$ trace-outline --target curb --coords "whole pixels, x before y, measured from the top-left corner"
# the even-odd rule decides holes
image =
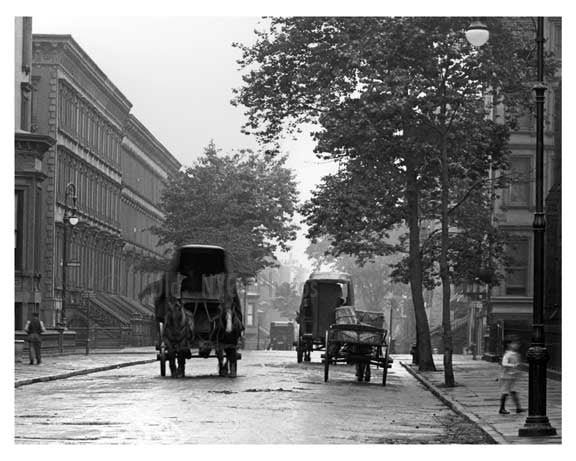
[[[426,378],[415,371],[408,365],[403,362],[400,362],[401,365],[433,394],[447,406],[460,415],[464,417],[477,426],[496,444],[507,444],[509,443],[502,434],[497,431],[493,426],[485,422],[476,415],[468,411],[458,402],[442,394],[439,389]]]
[[[136,365],[151,363],[157,361],[156,357],[155,359],[151,359],[128,362],[92,368],[79,370],[61,374],[20,380],[15,382],[15,388],[17,388],[26,385],[42,382],[46,382],[61,379],[65,379],[70,377],[89,374],[119,368]]]

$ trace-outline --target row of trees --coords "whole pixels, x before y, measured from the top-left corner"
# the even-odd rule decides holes
[[[237,90],[234,103],[245,107],[248,121],[244,130],[257,136],[270,157],[278,154],[282,136],[297,132],[303,123],[315,124],[316,156],[338,162],[339,172],[326,177],[302,209],[312,239],[330,238],[329,254],[349,254],[363,264],[377,256],[401,252],[406,256],[394,267],[393,278],[409,282],[415,313],[420,370],[434,370],[422,290],[427,286],[442,284],[444,311],[449,313],[450,285],[482,275],[494,284],[497,274],[479,268],[498,268],[503,241],[489,216],[493,191],[503,186],[507,174],[490,178],[489,171],[507,172],[509,133],[531,93],[521,82],[530,82],[527,44],[517,32],[524,22],[489,17],[490,42],[480,49],[472,48],[463,36],[471,18],[409,17],[287,17],[270,19],[270,28],[257,32],[257,41],[251,46],[236,44],[243,52],[239,64],[246,70],[243,86]],[[444,317],[445,384],[453,385],[449,315]],[[407,235],[398,242],[390,242],[389,233],[400,226],[407,228]],[[489,115],[504,105],[506,114],[497,119]],[[423,223],[432,227],[425,240],[421,238]]]

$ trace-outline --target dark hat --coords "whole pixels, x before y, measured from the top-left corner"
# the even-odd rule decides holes
[[[34,312],[32,315],[35,317],[38,317],[39,315],[39,313],[38,312]]]

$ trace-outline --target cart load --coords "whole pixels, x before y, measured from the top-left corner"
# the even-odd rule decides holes
[[[389,357],[389,346],[387,342],[387,331],[384,327],[384,314],[380,312],[373,312],[356,309],[350,306],[343,306],[335,309],[335,323],[331,325],[326,332],[326,351],[324,355],[325,374],[323,380],[328,381],[330,365],[340,363],[353,364],[356,368],[356,376],[358,381],[371,381],[371,364],[383,370],[382,384],[386,385],[387,371],[393,361]]]

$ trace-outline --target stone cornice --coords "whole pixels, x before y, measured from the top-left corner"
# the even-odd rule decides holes
[[[15,132],[15,149],[17,154],[24,153],[32,154],[37,158],[41,160],[45,152],[56,143],[55,139],[47,135],[44,135],[27,132]]]
[[[162,169],[169,175],[176,173],[181,167],[180,163],[155,137],[134,115],[130,114],[125,128],[125,132],[130,141],[145,155],[150,152],[155,157],[159,157],[160,165],[168,165]]]
[[[121,147],[127,154],[132,156],[147,168],[156,174],[164,180],[167,178],[169,173],[156,162],[148,155],[136,144],[126,135],[121,142]]]
[[[140,195],[133,191],[125,185],[124,185],[122,189],[122,199],[130,202],[139,207],[144,211],[149,213],[152,217],[160,219],[164,219],[164,214],[155,206],[140,196]]]
[[[33,34],[34,64],[55,64],[60,66],[60,70],[64,72],[67,79],[75,84],[76,88],[88,89],[92,87],[94,91],[86,93],[94,96],[94,104],[104,111],[110,113],[110,117],[116,120],[119,125],[123,125],[132,106],[130,102],[76,42],[70,35]]]

